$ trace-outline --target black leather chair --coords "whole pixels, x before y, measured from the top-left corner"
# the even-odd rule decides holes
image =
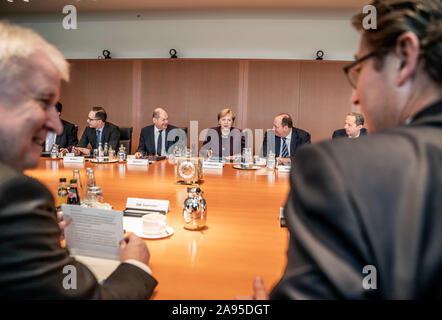
[[[119,147],[122,144],[126,149],[127,154],[131,154],[132,140],[133,127],[120,127],[120,143]]]

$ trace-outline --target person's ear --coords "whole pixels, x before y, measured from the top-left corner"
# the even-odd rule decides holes
[[[406,32],[399,36],[396,42],[395,53],[396,57],[399,59],[398,70],[397,85],[401,86],[408,80],[413,77],[416,72],[418,65],[419,59],[420,45],[419,40],[415,33],[411,32]]]

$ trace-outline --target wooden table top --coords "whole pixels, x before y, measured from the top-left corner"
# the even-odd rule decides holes
[[[93,167],[97,185],[102,187],[105,202],[110,203],[115,210],[124,210],[127,197],[170,200],[170,210],[167,216],[167,224],[176,231],[170,238],[154,240],[145,240],[151,253],[150,267],[159,283],[152,298],[164,300],[185,299],[232,299],[238,295],[251,295],[253,279],[258,275],[262,277],[268,290],[272,288],[281,277],[285,266],[288,234],[286,228],[281,228],[279,222],[279,208],[284,205],[289,189],[289,174],[275,172],[265,168],[254,171],[237,170],[227,163],[223,170],[211,169],[204,169],[203,182],[200,187],[204,192],[203,196],[207,202],[207,229],[200,231],[190,231],[183,228],[182,206],[187,195],[187,186],[175,183],[174,165],[165,160],[146,166],[129,166],[124,163],[98,164],[87,162],[83,164],[63,164],[63,160],[53,160],[41,157],[39,168],[27,170],[25,174],[37,178],[56,196],[59,177],[72,178],[72,169],[79,168],[82,180],[84,181],[87,167]]]

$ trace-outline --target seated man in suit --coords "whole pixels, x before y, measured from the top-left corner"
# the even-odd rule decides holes
[[[63,131],[61,135],[57,135],[53,132],[48,132],[44,146],[44,151],[50,152],[54,143],[60,147],[59,151],[65,154],[68,152],[70,152],[73,146],[77,145],[78,141],[77,134],[77,127],[73,124],[60,118],[63,126]],[[61,116],[62,106],[61,102],[57,102],[55,107],[56,107],[59,117]]]
[[[283,113],[274,118],[272,131],[270,135],[266,132],[263,143],[262,151],[261,153],[263,157],[267,157],[268,151],[272,150],[277,158],[278,162],[289,162],[290,158],[294,156],[297,149],[302,145],[311,143],[311,137],[309,133],[301,129],[295,128],[291,117],[289,114]],[[272,136],[274,137],[274,141],[269,141]]]
[[[58,98],[61,79],[69,80],[69,67],[61,53],[32,30],[0,22],[0,83],[5,84],[0,86],[0,137],[2,141],[0,147],[0,299],[148,299],[157,284],[148,266],[150,257],[149,252],[143,240],[133,235],[128,236],[120,245],[120,264],[101,286],[94,275],[86,266],[72,258],[68,250],[60,246],[61,228],[65,221],[59,226],[53,196],[47,188],[36,180],[23,174],[24,170],[38,167],[43,143],[48,131],[62,134],[62,124],[54,106]],[[67,266],[76,273],[71,272],[70,284],[75,285],[75,289],[64,287]]]
[[[97,149],[100,142],[104,145],[106,143],[115,150],[117,150],[119,144],[120,136],[120,132],[119,127],[111,123],[106,121],[107,117],[106,111],[101,107],[96,106],[89,112],[87,121],[88,125],[85,129],[79,142],[77,146],[72,148],[73,152],[77,156],[81,154],[86,155],[90,155],[90,150],[87,147],[89,143],[93,149]]]
[[[152,117],[153,124],[142,128],[140,135],[139,144],[137,151],[135,154],[136,158],[140,158],[146,155],[149,156],[167,156],[170,152],[170,148],[179,141],[179,136],[175,136],[174,140],[170,141],[167,139],[171,130],[180,128],[168,124],[168,114],[163,108],[159,107],[154,109]]]
[[[335,130],[332,137],[333,139],[341,137],[353,138],[357,138],[367,134],[367,130],[361,126],[365,125],[364,124],[364,118],[362,114],[355,112],[351,112],[346,115],[345,121],[345,125],[344,129]]]

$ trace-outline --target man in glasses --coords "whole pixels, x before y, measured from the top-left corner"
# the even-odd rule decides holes
[[[355,141],[351,139],[338,139],[300,148],[291,173],[291,189],[283,212],[290,234],[287,265],[282,278],[272,291],[269,298],[278,299],[403,299],[442,298],[442,54],[442,2],[438,0],[376,0],[371,3],[377,8],[377,29],[363,29],[365,15],[361,13],[354,17],[353,24],[361,33],[361,39],[355,62],[346,69],[353,89],[352,102],[360,106],[366,118],[370,134]],[[266,297],[262,281],[258,278],[255,282],[255,297]]]
[[[100,141],[103,145],[106,143],[116,151],[119,144],[120,136],[120,132],[119,127],[111,123],[106,121],[107,117],[105,109],[96,105],[89,113],[87,121],[88,125],[85,129],[79,142],[77,146],[72,148],[75,155],[90,155],[90,149],[86,148],[90,144],[93,150],[94,149],[98,148]]]

